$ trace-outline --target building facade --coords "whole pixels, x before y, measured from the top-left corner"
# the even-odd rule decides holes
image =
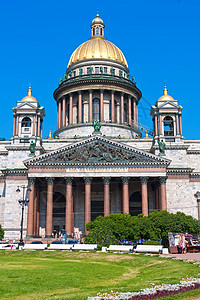
[[[104,37],[104,23],[98,14],[91,24],[91,38],[76,49],[71,56],[66,72],[60,80],[58,88],[54,92],[54,97],[57,104],[57,130],[46,139],[42,139],[43,120],[45,116],[45,110],[33,96],[30,86],[27,94],[13,109],[13,135],[10,141],[0,141],[0,222],[5,232],[5,239],[18,239],[20,229],[21,209],[17,199],[24,196],[16,192],[17,187],[29,187],[30,191],[26,191],[24,198],[29,198],[29,202],[25,209],[24,229],[23,234],[27,241],[34,237],[51,238],[54,233],[64,229],[70,237],[77,230],[87,235],[85,224],[94,219],[99,215],[107,216],[111,213],[128,213],[135,215],[142,213],[146,216],[154,210],[167,210],[171,212],[181,211],[196,218],[200,218],[200,168],[199,164],[200,146],[200,140],[185,140],[182,131],[182,108],[176,100],[169,96],[165,85],[163,94],[151,108],[152,126],[154,130],[147,130],[144,139],[141,132],[146,127],[140,125],[138,118],[138,106],[142,95],[129,71],[127,62],[121,50]]]

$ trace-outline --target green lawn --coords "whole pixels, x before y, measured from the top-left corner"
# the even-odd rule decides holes
[[[59,251],[0,251],[0,299],[85,299],[89,296],[95,295],[99,292],[106,292],[112,289],[115,291],[137,291],[142,288],[149,287],[151,282],[156,284],[167,283],[178,283],[182,277],[191,276],[195,276],[200,272],[200,268],[194,265],[169,259],[141,255],[75,252]],[[186,299],[194,299],[189,296]],[[195,295],[199,295],[197,290]],[[182,294],[182,297],[177,299],[184,299]]]

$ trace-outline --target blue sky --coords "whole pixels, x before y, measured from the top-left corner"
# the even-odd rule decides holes
[[[29,82],[32,86],[33,95],[39,101],[40,105],[45,106],[46,116],[44,120],[44,138],[48,135],[50,129],[55,132],[56,126],[56,103],[53,97],[53,91],[57,88],[59,80],[65,71],[71,54],[80,44],[90,38],[90,23],[95,16],[98,7],[100,16],[104,21],[106,38],[117,45],[123,52],[129,65],[130,73],[134,76],[143,95],[139,108],[139,121],[152,128],[152,122],[149,114],[150,108],[163,93],[164,82],[167,82],[168,93],[177,100],[183,107],[183,134],[186,139],[200,139],[199,122],[200,93],[199,88],[200,60],[200,20],[199,16],[200,6],[200,0],[157,0],[101,1],[33,0],[11,0],[9,1],[1,1],[0,18],[0,99],[1,103],[0,136],[10,140],[12,134],[13,118],[11,108],[27,94]]]

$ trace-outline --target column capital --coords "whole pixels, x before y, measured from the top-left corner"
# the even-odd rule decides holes
[[[93,92],[93,89],[89,89],[88,92],[91,93]]]
[[[163,177],[159,177],[159,180],[160,184],[165,184],[168,177],[166,176],[161,176]]]
[[[111,94],[114,94],[115,92],[115,90],[111,90]]]
[[[72,91],[71,93],[68,94],[70,98],[71,97],[73,96],[73,95]]]
[[[82,91],[78,91],[78,95],[82,95]]]
[[[31,184],[35,184],[36,178],[32,177],[28,178],[28,184],[30,185]]]
[[[121,177],[122,183],[124,184],[128,184],[130,179],[130,177]]]
[[[100,89],[100,93],[104,93],[104,89]]]
[[[71,185],[72,185],[73,179],[73,177],[66,177],[65,178],[64,177],[66,184]]]
[[[91,184],[92,180],[92,178],[90,177],[84,177],[85,184]]]
[[[145,176],[144,177],[140,177],[141,184],[147,184],[149,177]]]
[[[124,96],[125,94],[126,93],[122,92],[121,91],[120,96]]]
[[[49,177],[47,178],[46,179],[48,185],[49,185],[53,184],[54,178],[53,177]]]
[[[132,99],[132,95],[128,94],[128,98],[131,99]]]
[[[111,178],[112,177],[102,177],[102,179],[105,185],[106,184],[110,184]]]

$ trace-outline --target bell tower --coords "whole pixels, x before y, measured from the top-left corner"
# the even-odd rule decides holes
[[[12,144],[25,144],[30,143],[30,139],[35,142],[38,147],[41,143],[42,137],[43,122],[43,118],[45,115],[44,107],[40,106],[38,101],[32,95],[31,86],[29,86],[28,95],[21,100],[17,102],[17,106],[13,108],[12,107],[14,120],[13,121],[13,135],[11,139]]]
[[[165,84],[163,94],[157,101],[155,105],[151,107],[151,114],[153,122],[153,136],[155,144],[159,143],[158,142],[158,139],[162,139],[166,142],[179,142],[183,139],[182,130],[182,118],[181,120],[183,106],[178,105],[178,101],[173,99],[169,94],[168,96],[168,91]]]

